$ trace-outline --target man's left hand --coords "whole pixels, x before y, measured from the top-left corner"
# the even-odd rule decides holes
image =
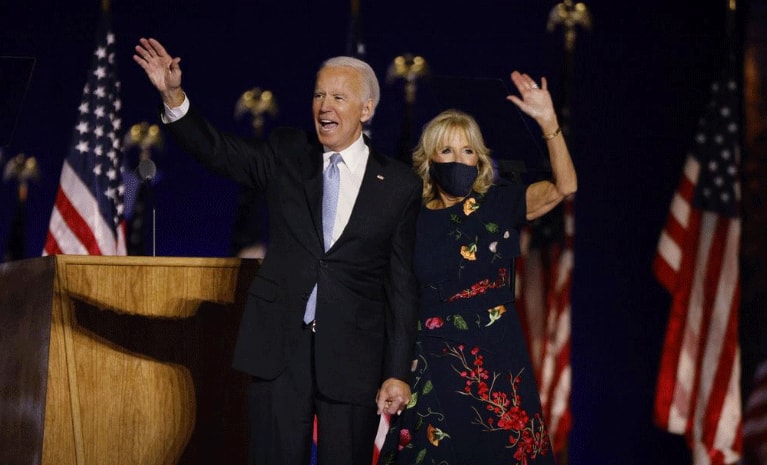
[[[376,400],[379,416],[381,413],[396,414],[400,414],[406,407],[410,401],[411,393],[409,385],[403,381],[395,378],[389,378],[383,382],[381,387],[378,392]]]

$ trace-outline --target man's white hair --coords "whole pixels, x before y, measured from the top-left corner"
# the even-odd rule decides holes
[[[380,99],[380,86],[376,74],[369,64],[357,58],[346,56],[337,56],[324,61],[320,69],[328,67],[349,67],[358,71],[362,77],[363,83],[363,88],[366,93],[362,98],[372,100],[372,104],[371,119]]]

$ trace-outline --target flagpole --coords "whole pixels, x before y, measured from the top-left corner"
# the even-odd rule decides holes
[[[567,137],[571,136],[571,92],[574,63],[575,46],[579,27],[590,30],[592,26],[591,15],[585,4],[581,2],[575,3],[571,0],[564,0],[551,10],[547,24],[547,31],[552,32],[562,25],[564,60],[562,74],[560,103],[558,113],[560,117],[560,124],[563,134]],[[570,197],[564,201],[554,210],[539,220],[535,233],[539,235],[541,231],[556,226],[563,236],[556,263],[552,264],[558,275],[568,275],[567,284],[560,288],[554,284],[549,292],[553,301],[561,301],[563,296],[569,296],[574,256],[574,198]],[[560,465],[566,465],[568,461],[568,436],[572,426],[569,396],[569,388],[565,400],[567,407],[565,412],[556,417],[551,406],[555,402],[557,394],[547,395],[547,410],[551,417],[549,421],[557,423],[549,425],[549,431],[555,436],[551,438],[554,452]],[[546,309],[546,315],[557,310],[569,314],[571,304],[568,297],[566,308],[558,308]],[[563,376],[568,376],[570,361],[566,360],[564,366],[560,365],[555,369],[562,372]],[[548,381],[542,378],[542,387],[549,390]],[[552,357],[551,348],[546,350],[546,358]],[[565,332],[568,339],[572,336],[570,327]],[[546,158],[546,167],[551,164]],[[568,321],[572,318],[567,316]]]
[[[742,145],[743,149],[742,170],[743,182],[742,211],[744,212],[740,263],[742,271],[742,298],[739,315],[741,354],[741,385],[743,408],[743,455],[745,464],[767,463],[767,423],[765,419],[765,408],[767,400],[767,333],[762,329],[767,327],[767,315],[764,311],[763,299],[765,284],[767,280],[767,250],[764,239],[767,211],[762,200],[766,191],[765,182],[767,171],[767,145],[764,135],[767,131],[762,110],[767,102],[767,98],[761,90],[766,74],[767,60],[762,52],[767,25],[760,15],[750,15],[748,4],[741,3],[739,12],[732,0],[728,4],[728,25],[731,31],[737,31],[737,60],[738,82],[742,84],[743,118]]]
[[[561,102],[559,112],[561,116],[560,124],[564,135],[569,135],[571,115],[570,111],[571,79],[574,66],[574,54],[578,28],[579,26],[590,31],[592,25],[591,14],[583,2],[575,3],[571,0],[565,0],[553,8],[550,13],[546,29],[550,32],[555,31],[559,25],[563,27],[563,37],[564,59]]]
[[[6,262],[25,258],[26,240],[26,204],[29,182],[39,180],[39,168],[36,158],[32,156],[27,157],[24,153],[21,153],[8,161],[4,169],[3,180],[7,182],[11,182],[15,179],[18,185],[17,195],[17,209],[8,234],[8,238],[4,255],[2,261]]]
[[[365,54],[365,47],[361,37],[361,28],[360,5],[361,0],[351,0],[350,7],[350,18],[346,54],[353,57],[362,58]]]
[[[139,162],[135,170],[138,175],[140,182],[133,206],[128,227],[127,241],[126,246],[128,255],[146,255],[145,242],[146,215],[147,207],[151,208],[151,216],[152,256],[156,256],[156,208],[154,198],[153,185],[156,175],[156,166],[152,159],[152,148],[163,148],[163,136],[158,125],[143,121],[131,126],[124,138],[123,145],[126,152],[131,148],[135,146],[139,148]]]
[[[267,250],[268,234],[268,210],[264,195],[255,188],[242,186],[238,195],[236,211],[231,238],[231,249],[234,256],[245,258],[263,259]],[[237,120],[246,114],[250,115],[254,137],[258,140],[263,140],[265,136],[265,129],[266,117],[276,118],[279,111],[276,97],[272,91],[258,87],[254,87],[242,93],[236,104],[234,116]]]
[[[417,84],[418,80],[425,78],[429,76],[429,69],[428,64],[422,56],[408,54],[397,56],[391,63],[387,72],[386,83],[392,83],[400,79],[404,81],[404,101],[405,105],[400,137],[398,142],[397,153],[397,158],[409,165],[412,163],[412,133],[413,115],[416,98]]]

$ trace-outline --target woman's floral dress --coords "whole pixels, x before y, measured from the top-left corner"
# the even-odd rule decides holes
[[[422,209],[418,222],[415,262],[416,270],[421,286],[421,309],[415,368],[411,384],[412,400],[400,418],[394,419],[379,459],[379,464],[506,465],[554,463],[535,380],[522,329],[513,303],[512,274],[512,259],[519,255],[519,229],[525,222],[525,186],[502,183],[494,186],[484,195],[473,193],[463,202],[448,209],[436,210]]]

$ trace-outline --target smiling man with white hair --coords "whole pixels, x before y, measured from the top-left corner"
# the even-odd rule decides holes
[[[254,141],[221,133],[196,112],[181,87],[180,58],[171,56],[155,39],[140,39],[134,56],[160,94],[164,104],[163,120],[166,128],[183,150],[213,171],[264,193],[270,211],[268,252],[250,288],[234,355],[234,367],[253,376],[249,391],[251,435],[250,463],[260,465],[307,465],[310,460],[313,420],[317,415],[319,465],[370,464],[380,413],[394,414],[404,409],[411,398],[407,382],[416,332],[417,288],[412,266],[416,219],[420,204],[421,182],[409,167],[374,150],[361,128],[372,118],[380,93],[376,75],[367,63],[347,56],[328,59],[318,70],[312,105],[315,133],[287,128],[274,129],[266,141]]]

